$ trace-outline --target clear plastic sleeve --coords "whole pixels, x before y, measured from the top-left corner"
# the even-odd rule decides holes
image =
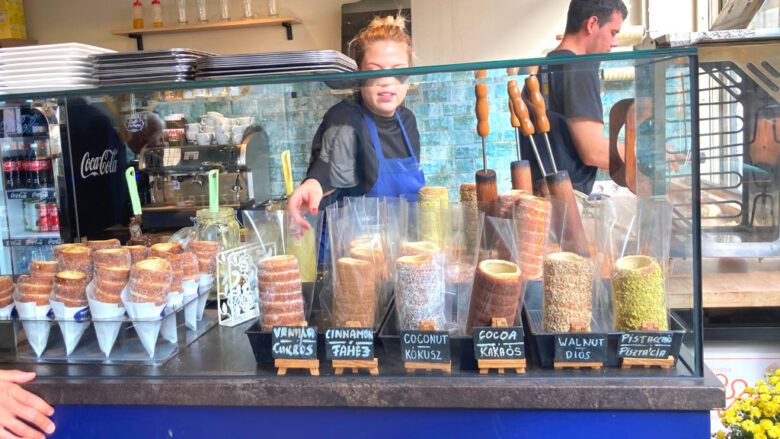
[[[382,286],[378,283],[386,266],[386,261],[381,259],[383,243],[375,228],[357,211],[353,214],[348,211],[341,214],[342,218],[328,224],[332,266],[332,297],[330,322],[331,326],[344,326],[347,322],[356,321],[363,327],[376,327],[379,323],[378,313],[379,293]],[[359,253],[360,259],[353,257],[355,247],[366,250]]]
[[[560,200],[549,199],[554,217],[558,215],[551,223],[548,241],[544,248],[542,314],[543,332],[554,333],[570,332],[573,327],[582,328],[587,332],[591,332],[593,291],[593,265],[590,259],[568,250],[573,249],[567,244],[571,241],[567,238],[566,221],[564,217],[567,213],[566,203]]]
[[[395,297],[400,330],[410,330],[420,328],[420,320],[432,320],[438,330],[449,330],[449,322],[445,298],[446,294],[445,285],[446,260],[444,246],[447,242],[448,206],[443,205],[446,200],[440,198],[428,200],[421,204],[402,199],[400,205],[400,255],[395,262]]]
[[[244,211],[244,225],[252,231],[249,242],[261,243],[264,256],[256,262],[258,267],[258,286],[260,315],[260,321],[263,331],[270,331],[275,325],[292,325],[309,319],[312,310],[313,298],[313,284],[317,275],[317,250],[319,246],[319,232],[323,215],[314,215],[301,210],[300,215],[309,223],[310,228],[306,229],[294,220],[291,212],[283,210],[272,211]]]
[[[656,324],[660,330],[668,330],[669,324],[665,281],[667,277],[671,231],[672,207],[668,202],[662,199],[629,196],[631,197],[612,197],[601,204],[599,227],[597,234],[596,259],[599,273],[609,273],[610,296],[605,282],[598,282],[597,301],[604,311],[600,317],[617,331],[641,330],[643,323]]]
[[[502,218],[484,215],[481,219],[480,234],[480,244],[477,254],[478,262],[475,271],[469,304],[465,332],[470,334],[474,326],[491,326],[493,318],[504,318],[510,326],[517,321],[524,297],[524,285],[521,271],[518,262],[517,246],[513,231],[513,218]],[[486,212],[501,212],[500,205],[480,206],[480,210]]]

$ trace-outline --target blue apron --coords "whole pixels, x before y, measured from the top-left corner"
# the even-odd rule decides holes
[[[420,189],[425,186],[425,178],[419,162],[416,157],[404,126],[397,112],[395,116],[400,126],[410,157],[385,159],[375,123],[369,113],[364,111],[363,118],[368,128],[378,161],[377,178],[371,190],[365,195],[371,197],[399,197],[403,195],[408,201],[416,201]],[[321,238],[320,253],[320,264],[330,260],[330,249],[326,224],[328,218],[324,218]]]
[[[425,178],[419,162],[415,155],[404,126],[397,112],[395,116],[399,124],[410,155],[406,158],[385,159],[376,126],[372,117],[365,111],[363,117],[369,129],[371,139],[377,156],[378,164],[377,178],[372,188],[366,195],[370,197],[398,197],[404,194],[409,201],[416,201],[418,192],[425,184]]]

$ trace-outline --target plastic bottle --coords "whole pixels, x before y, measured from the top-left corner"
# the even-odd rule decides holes
[[[163,27],[162,8],[159,0],[152,0],[153,23],[153,27]]]
[[[17,152],[14,143],[8,141],[4,141],[3,146],[3,170],[5,178],[5,189],[16,189],[20,188],[20,164],[17,160]]]
[[[143,9],[142,4],[140,0],[136,0],[133,4],[133,29],[141,29],[144,27],[143,22]]]

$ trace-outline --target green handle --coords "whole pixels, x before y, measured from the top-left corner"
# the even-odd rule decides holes
[[[219,170],[214,169],[209,171],[208,175],[209,187],[209,208],[210,212],[214,213],[218,212],[219,206],[218,193],[219,195]]]
[[[141,215],[142,211],[136,183],[136,175],[133,167],[129,167],[125,172],[128,189],[130,194],[133,213],[134,216]]]

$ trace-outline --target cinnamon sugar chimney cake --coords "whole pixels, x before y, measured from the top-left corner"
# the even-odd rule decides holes
[[[294,325],[304,320],[304,302],[302,292],[302,286],[297,259],[291,255],[279,255],[261,260],[258,264],[258,280],[259,302],[261,314],[261,325],[263,331],[269,331],[275,326]]]
[[[375,286],[375,277],[373,265],[367,261],[346,257],[336,260],[336,289],[333,294],[333,307],[332,326],[343,326],[349,321],[358,321],[362,327],[373,327],[377,299],[377,292]]]

